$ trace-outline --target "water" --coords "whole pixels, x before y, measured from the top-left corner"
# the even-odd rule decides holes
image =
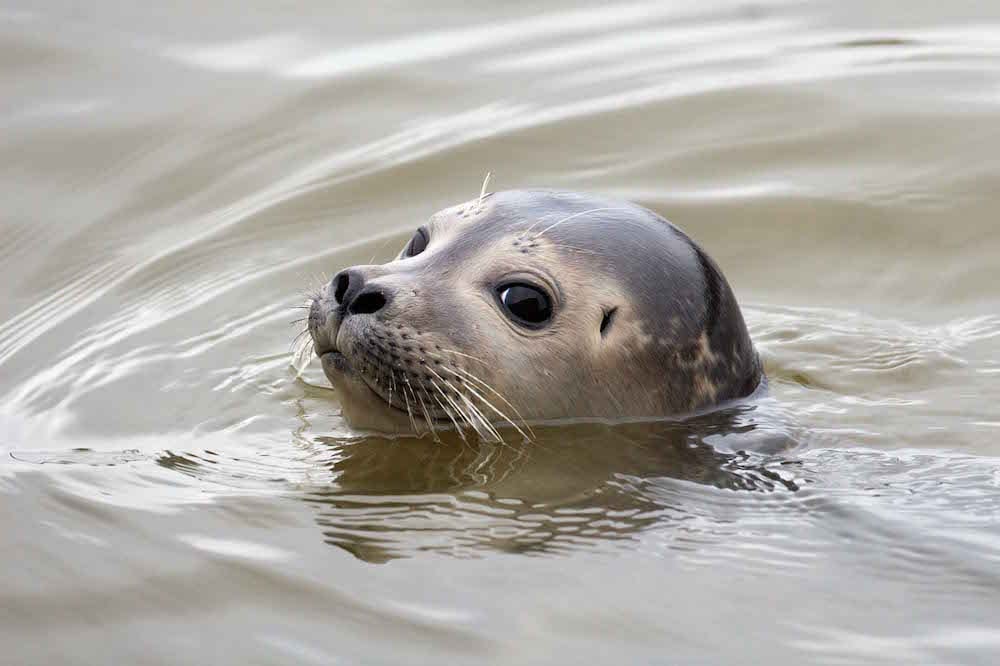
[[[0,645],[10,663],[866,663],[994,663],[1000,651],[1000,390],[1000,309],[996,196],[1000,183],[1000,6],[969,2],[690,3],[606,5],[463,3],[359,9],[356,5],[76,5],[51,1],[7,4],[0,12],[0,434],[0,554]],[[494,447],[360,437],[347,427],[316,363],[297,379],[289,355],[303,294],[342,266],[391,257],[431,212],[475,196],[488,170],[497,189],[538,186],[594,191],[634,200],[677,222],[716,258],[736,291],[771,381],[770,395],[748,408],[682,423],[540,426],[535,445]]]

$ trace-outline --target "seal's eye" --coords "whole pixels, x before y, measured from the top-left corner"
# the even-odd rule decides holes
[[[497,291],[498,297],[504,311],[514,322],[529,328],[538,328],[550,319],[552,315],[552,306],[548,295],[541,289],[531,285],[522,283],[513,283],[500,286]]]
[[[421,227],[416,231],[404,250],[403,255],[406,258],[418,255],[426,249],[428,242],[428,235],[425,228]]]

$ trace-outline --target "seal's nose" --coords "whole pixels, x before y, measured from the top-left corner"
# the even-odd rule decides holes
[[[363,272],[355,267],[343,271],[336,275],[332,282],[334,299],[342,311],[352,314],[374,314],[386,306],[391,296],[385,287],[368,285]]]

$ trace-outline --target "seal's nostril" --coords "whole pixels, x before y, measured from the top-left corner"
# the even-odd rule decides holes
[[[353,314],[371,314],[377,312],[385,306],[386,302],[386,298],[381,292],[375,291],[369,291],[360,294],[349,304],[348,311]]]
[[[393,299],[393,289],[385,284],[369,284],[368,280],[373,274],[378,277],[373,267],[362,266],[347,269],[334,276],[329,288],[337,304],[336,311],[342,317],[352,314],[373,314],[383,309]]]
[[[334,295],[335,301],[339,304],[343,304],[343,298],[350,284],[350,279],[347,272],[344,272],[336,277],[336,282]]]

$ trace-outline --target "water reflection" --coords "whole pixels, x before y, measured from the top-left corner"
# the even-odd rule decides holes
[[[761,423],[753,405],[679,421],[617,425],[580,424],[536,428],[536,442],[501,445],[467,444],[451,433],[438,443],[429,439],[392,440],[370,437],[346,445],[341,438],[325,440],[339,452],[329,467],[335,482],[304,497],[318,508],[317,520],[327,541],[366,561],[381,562],[427,551],[465,558],[491,552],[550,554],[581,547],[599,548],[606,543],[630,539],[642,531],[681,523],[706,506],[686,506],[685,492],[671,493],[671,487],[688,491],[692,485],[737,491],[796,491],[796,481],[769,468],[775,459],[765,452],[790,447],[793,442],[778,429]],[[665,492],[647,492],[650,484]]]

